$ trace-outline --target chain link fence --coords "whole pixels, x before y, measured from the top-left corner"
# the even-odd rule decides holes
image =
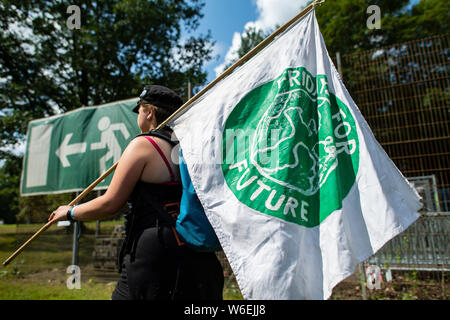
[[[416,298],[420,295],[416,289],[420,286],[420,292],[428,292],[433,289],[439,294],[430,294],[428,298],[447,298],[448,274],[450,270],[449,250],[450,202],[450,151],[449,100],[450,96],[449,77],[449,34],[445,34],[397,44],[378,49],[359,52],[342,56],[337,55],[336,61],[345,85],[367,121],[378,141],[399,169],[421,195],[423,202],[422,216],[404,232],[390,241],[379,251],[359,266],[359,285],[353,283],[364,299],[378,294],[371,290],[365,291],[366,287],[383,292],[380,282],[384,282],[385,289],[391,289],[390,296],[404,298]],[[405,289],[405,283],[412,285],[414,290],[410,288],[400,296],[393,295],[400,287]],[[384,298],[390,294],[380,294]],[[397,277],[393,276],[394,269]],[[396,281],[397,285],[391,284]]]
[[[425,204],[425,211],[450,211],[450,148],[449,103],[450,99],[449,74],[450,65],[449,34],[437,36],[401,43],[378,49],[365,51],[342,56],[339,68],[342,72],[344,83],[370,126],[376,138],[405,177],[419,186],[421,194],[427,202]]]
[[[405,231],[390,241],[374,255],[368,261],[368,263],[382,266],[384,269],[397,270],[436,271],[450,271],[450,252],[449,248],[450,212],[436,212],[434,213],[425,213]]]

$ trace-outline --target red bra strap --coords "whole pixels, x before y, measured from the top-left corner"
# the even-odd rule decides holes
[[[149,136],[145,136],[145,138],[151,142],[160,155],[161,157],[164,161],[169,171],[171,177],[171,181],[175,181],[175,176],[169,163],[166,157],[156,142]]]

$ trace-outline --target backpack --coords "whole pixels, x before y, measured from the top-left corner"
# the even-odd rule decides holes
[[[219,241],[209,221],[206,216],[203,208],[199,200],[194,188],[188,172],[187,165],[184,159],[181,148],[179,149],[179,165],[180,177],[182,185],[182,197],[178,208],[175,213],[172,205],[169,213],[168,208],[161,206],[158,208],[158,219],[170,224],[176,230],[175,237],[180,238],[181,242],[196,251],[201,252],[214,252],[222,249]],[[174,147],[177,143],[171,139],[170,135],[165,132],[158,130],[154,130],[137,136],[145,135],[158,137],[167,141]]]
[[[206,216],[203,208],[196,193],[189,175],[186,163],[183,156],[181,148],[179,149],[179,167],[183,190],[180,205],[180,212],[176,220],[176,230],[180,236],[186,243],[197,251],[209,252],[212,251],[220,251],[221,247],[220,243],[209,221]]]

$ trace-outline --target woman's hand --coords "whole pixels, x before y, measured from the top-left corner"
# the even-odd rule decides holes
[[[68,210],[70,210],[71,206],[70,206],[64,205],[66,206],[61,206],[51,213],[48,219],[49,223],[51,220],[52,224],[58,221],[60,221],[67,220],[66,215]]]

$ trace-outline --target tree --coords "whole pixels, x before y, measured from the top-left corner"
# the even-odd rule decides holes
[[[15,223],[15,215],[18,210],[19,182],[21,161],[20,157],[0,151],[0,153],[4,159],[4,163],[2,167],[0,167],[0,220],[2,220],[6,223]]]
[[[225,70],[231,66],[262,41],[270,34],[270,32],[266,34],[261,30],[253,26],[249,26],[251,27],[246,28],[244,32],[240,37],[240,47],[236,51],[237,57],[225,66]]]
[[[422,0],[414,5],[410,5],[410,0],[376,0],[327,0],[324,4],[316,8],[316,16],[330,56],[334,57],[338,51],[342,55],[359,51],[378,48],[396,43],[448,32],[449,26],[448,12],[450,11],[450,2],[439,0]],[[239,59],[271,33],[266,34],[260,30],[250,27],[241,36],[241,45],[237,52]],[[370,16],[366,9],[372,5],[376,5],[380,8],[381,18],[381,29],[369,29],[366,22]]]
[[[448,16],[450,5],[449,1],[435,0],[422,0],[412,6],[409,0],[380,0],[376,1],[370,0],[328,0],[317,8],[316,16],[330,56],[334,57],[337,52],[344,54],[365,50],[378,48],[396,43],[448,32],[449,25]],[[380,8],[381,18],[381,29],[368,29],[366,20],[371,16],[367,12],[367,8],[372,5],[376,5]]]
[[[449,151],[448,138],[448,69],[446,65],[448,58],[448,38],[450,2],[439,0],[423,0],[413,5],[408,1],[354,1],[343,0],[334,2],[328,1],[317,10],[317,16],[330,56],[334,58],[337,52],[341,52],[344,83],[363,114],[377,139],[402,173],[407,177],[434,176],[437,189],[440,194],[441,208],[445,209],[449,199],[448,186],[450,174],[445,165]],[[365,27],[365,20],[369,15],[364,12],[369,4],[377,4],[381,10],[381,29],[371,30]],[[428,210],[438,210],[434,205],[427,204]]]
[[[0,0],[0,104],[0,160],[3,165],[0,169],[1,188],[0,200],[2,204],[11,202],[8,212],[17,212],[22,208],[21,218],[26,216],[27,201],[17,201],[21,164],[21,159],[15,160],[12,150],[16,144],[24,141],[29,121],[68,111],[82,106],[95,105],[138,96],[145,84],[162,84],[174,89],[187,86],[188,81],[199,84],[206,82],[206,73],[203,69],[204,63],[211,59],[213,42],[210,34],[195,36],[190,35],[198,27],[204,2],[200,0],[78,0],[80,28],[69,28],[73,12],[68,11],[69,3],[61,1],[17,0]],[[50,205],[51,201],[43,198],[41,202],[45,205]]]
[[[237,51],[239,58],[243,57],[244,55],[259,44],[263,39],[271,33],[267,34],[266,34],[261,30],[255,29],[257,28],[253,26],[246,29],[243,35],[241,35],[241,45],[239,49]]]
[[[203,64],[211,58],[212,44],[210,34],[181,39],[183,27],[189,33],[197,28],[204,3],[199,0],[164,1],[124,0],[78,1],[81,18],[81,29],[69,29],[66,23],[70,16],[67,12],[67,3],[59,1],[22,0],[16,1],[3,0],[0,4],[0,28],[5,31],[0,36],[0,108],[1,113],[0,132],[1,147],[15,143],[23,137],[29,120],[49,116],[58,112],[64,112],[82,106],[94,105],[137,96],[145,84],[156,83],[175,88],[184,87],[189,79],[195,83],[205,83],[206,73],[202,70]]]

